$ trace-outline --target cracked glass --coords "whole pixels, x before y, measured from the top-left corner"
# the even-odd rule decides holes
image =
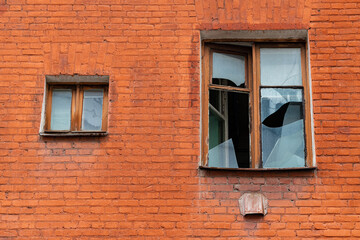
[[[213,52],[213,64],[212,83],[215,84],[230,86],[239,87],[245,87],[245,56],[240,55],[221,53]]]
[[[263,168],[280,168],[303,167],[305,166],[305,151],[304,128],[303,97],[303,93],[302,89],[279,88],[263,88],[261,91],[261,126],[262,130],[261,135]]]
[[[82,130],[89,130],[87,131],[96,130],[101,130],[102,124],[103,99],[103,89],[93,89],[89,90],[84,90],[83,106],[82,121]]]
[[[261,86],[302,86],[301,58],[301,48],[260,48],[260,64]]]

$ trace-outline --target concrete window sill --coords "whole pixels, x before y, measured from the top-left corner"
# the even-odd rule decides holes
[[[63,131],[45,131],[47,132],[42,132],[41,131],[40,136],[45,137],[100,137],[107,136],[108,134],[108,132],[104,131],[79,131],[75,132]]]
[[[281,171],[279,172],[292,171],[313,171],[317,169],[317,167],[308,167],[290,168],[221,168],[215,167],[199,166],[199,169],[205,170],[218,171],[225,171],[244,172],[274,172]]]

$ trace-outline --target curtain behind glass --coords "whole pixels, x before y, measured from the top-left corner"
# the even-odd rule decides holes
[[[51,117],[51,119],[50,130],[70,130],[71,122],[71,110],[72,94],[72,90],[70,89],[54,89],[52,93]]]

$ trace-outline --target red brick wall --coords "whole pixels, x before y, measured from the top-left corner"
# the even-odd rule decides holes
[[[207,239],[297,239],[360,238],[360,167],[359,106],[360,100],[359,65],[360,40],[359,36],[360,14],[358,1],[274,0],[260,1],[218,0],[7,0],[0,2],[0,233],[0,239],[126,239],[131,238],[168,239],[172,238]],[[317,172],[283,172],[267,173],[212,171],[199,170],[200,135],[200,47],[199,30],[220,29],[224,30],[309,29],[310,42]],[[52,138],[39,136],[45,76],[58,74],[109,75],[109,135],[105,137]],[[239,214],[238,199],[244,192],[261,191],[269,200],[268,214],[264,217],[243,217]]]

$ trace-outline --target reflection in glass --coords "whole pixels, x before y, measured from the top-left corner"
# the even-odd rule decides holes
[[[213,52],[213,71],[212,75],[213,81],[212,83],[222,85],[242,87],[245,87],[245,56],[231,54],[219,53]]]
[[[72,90],[70,89],[54,89],[52,93],[51,114],[51,118],[50,129],[53,130],[70,130],[71,120],[71,110]]]
[[[301,48],[261,48],[260,51],[261,86],[302,86],[301,65]]]
[[[305,167],[305,151],[304,128],[303,105],[303,97],[302,89],[270,88],[263,88],[261,91],[261,102],[262,142],[262,152],[263,168],[280,168],[301,167]]]
[[[209,101],[209,167],[240,168],[245,167],[243,168],[249,167],[249,103],[248,94],[214,90],[210,90]]]
[[[90,90],[85,90],[84,93],[83,105],[82,122],[82,130],[101,130],[102,124],[102,119],[103,93],[103,89],[92,89]]]

